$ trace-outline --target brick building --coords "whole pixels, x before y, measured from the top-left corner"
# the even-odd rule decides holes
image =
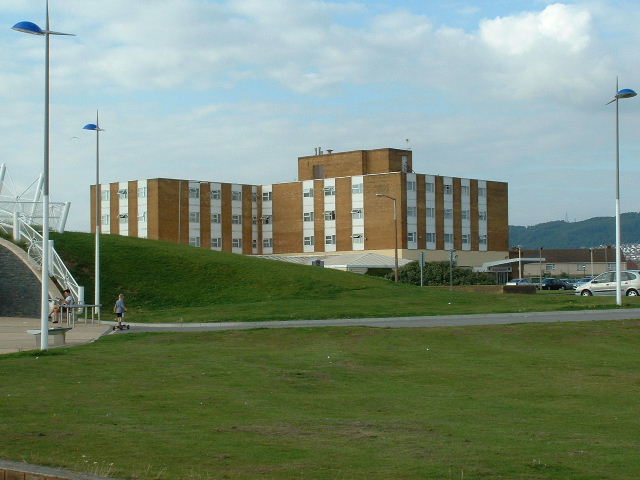
[[[400,258],[417,259],[420,251],[426,251],[428,261],[447,259],[449,250],[457,250],[460,265],[476,265],[508,256],[508,188],[507,183],[412,173],[412,151],[387,148],[335,153],[317,151],[316,155],[298,158],[298,181],[265,185],[247,185],[216,182],[154,178],[101,185],[100,215],[102,232],[185,243],[200,247],[245,254],[307,255],[366,251],[394,256],[394,203],[397,209],[397,242]],[[91,226],[95,233],[95,184],[91,189]]]

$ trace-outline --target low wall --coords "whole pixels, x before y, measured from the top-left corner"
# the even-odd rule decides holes
[[[462,286],[454,286],[453,289],[457,291],[473,292],[477,293],[506,294],[510,293],[529,294],[535,294],[537,290],[535,285],[466,285]],[[441,288],[450,288],[448,287],[438,287]]]
[[[105,477],[101,477],[89,474],[73,472],[61,469],[56,469],[48,467],[38,466],[20,462],[16,462],[5,460],[0,460],[0,480],[118,480]]]

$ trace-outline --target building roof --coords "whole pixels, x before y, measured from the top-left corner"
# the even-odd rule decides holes
[[[543,261],[551,263],[560,263],[591,262],[591,250],[587,248],[579,249],[544,249],[543,247],[542,252]],[[593,248],[593,261],[599,263],[615,263],[615,248],[610,246],[609,247]],[[521,254],[522,257],[536,257],[540,256],[540,249],[522,249]],[[511,249],[509,253],[510,258],[518,258],[518,249]],[[625,261],[624,251],[622,253],[622,261]]]

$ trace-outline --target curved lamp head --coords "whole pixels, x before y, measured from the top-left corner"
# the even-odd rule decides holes
[[[44,35],[45,33],[39,26],[32,22],[26,21],[21,21],[14,25],[12,29],[20,32],[37,35]]]
[[[630,98],[636,96],[637,94],[634,90],[630,89],[621,89],[623,90],[619,90],[615,97],[617,99],[626,98]]]
[[[104,131],[95,124],[88,124],[84,126],[83,129],[94,131]]]

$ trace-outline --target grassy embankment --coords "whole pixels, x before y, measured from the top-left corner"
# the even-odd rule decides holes
[[[332,328],[172,334],[113,335],[89,345],[42,354],[13,354],[0,357],[0,439],[0,457],[69,468],[121,478],[152,479],[391,479],[443,479],[616,480],[640,478],[638,397],[640,393],[640,324],[636,321],[417,329]]]
[[[536,295],[486,294],[450,291],[442,288],[422,288],[406,285],[397,285],[385,280],[356,274],[225,253],[170,243],[110,235],[101,238],[101,299],[109,310],[118,293],[126,294],[132,322],[175,322],[240,321],[401,316],[565,310],[615,307],[614,297],[583,298],[564,292],[549,295],[542,292]],[[86,300],[93,299],[93,260],[94,238],[91,234],[67,233],[53,236],[56,247],[80,283],[86,287]],[[640,299],[627,299],[627,305],[639,306]]]

